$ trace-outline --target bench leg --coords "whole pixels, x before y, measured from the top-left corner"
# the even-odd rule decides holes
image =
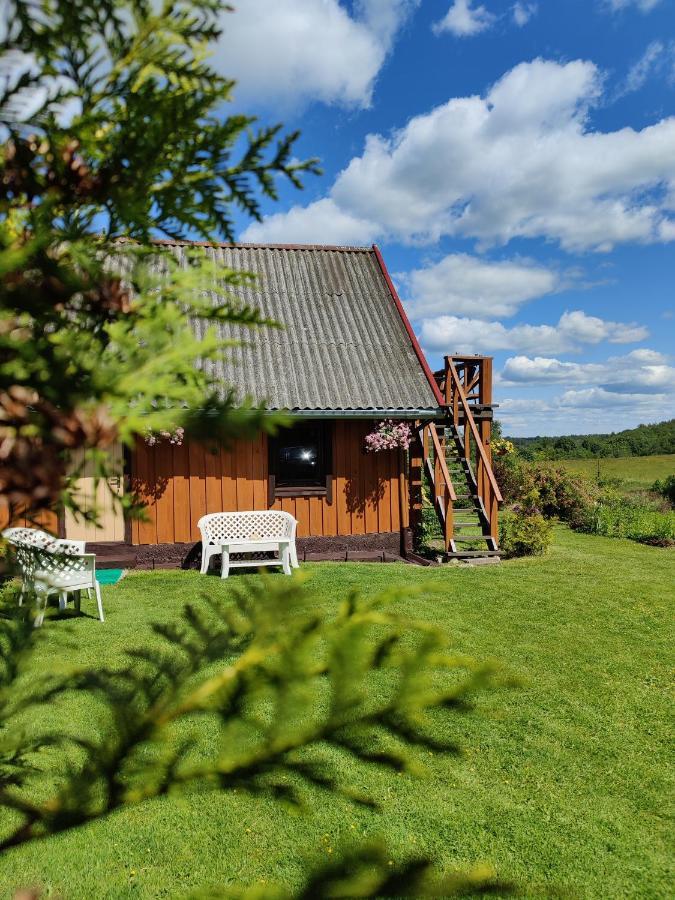
[[[226,579],[229,574],[229,569],[230,555],[229,550],[222,548],[221,574],[221,578]]]
[[[96,580],[94,583],[94,589],[96,597],[99,616],[100,621],[104,623],[104,616],[102,602],[101,592],[99,583]]]

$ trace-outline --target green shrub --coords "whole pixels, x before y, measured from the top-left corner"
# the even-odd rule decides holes
[[[675,545],[675,512],[663,512],[649,508],[646,504],[623,498],[618,498],[611,500],[605,500],[599,503],[594,513],[590,527],[586,530],[605,536],[626,538],[657,546],[667,547]]]
[[[534,488],[534,467],[520,458],[516,452],[503,455],[494,455],[493,460],[493,469],[505,503],[509,504],[521,501],[524,496]]]
[[[534,485],[539,493],[541,511],[546,518],[557,518],[568,523],[573,529],[587,529],[596,507],[602,496],[602,492],[600,488],[583,475],[571,473],[562,467],[542,466],[533,468]]]
[[[548,551],[552,537],[552,526],[539,511],[528,508],[524,509],[514,508],[503,512],[500,517],[499,538],[500,549],[506,557],[516,557],[536,555],[542,555]]]
[[[662,495],[668,501],[675,506],[675,473],[662,480],[655,480],[653,487],[653,491]]]

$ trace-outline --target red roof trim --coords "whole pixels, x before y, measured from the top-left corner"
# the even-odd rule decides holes
[[[383,276],[386,282],[391,296],[410,339],[414,350],[430,385],[436,399],[440,406],[445,406],[446,402],[435,380],[422,350],[416,337],[387,269],[380,251],[377,245],[373,244],[372,249],[376,258]]]

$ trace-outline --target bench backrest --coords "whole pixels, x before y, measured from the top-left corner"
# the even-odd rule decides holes
[[[202,517],[198,522],[203,542],[209,544],[217,544],[229,541],[246,541],[253,542],[259,540],[294,539],[297,522],[290,513],[274,510],[266,511],[234,512],[213,513]]]

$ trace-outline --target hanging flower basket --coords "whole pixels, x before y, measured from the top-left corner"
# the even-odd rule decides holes
[[[184,429],[179,426],[170,431],[164,430],[158,432],[148,431],[145,436],[145,442],[150,446],[154,446],[161,442],[167,442],[175,446],[182,446],[184,438]]]
[[[412,431],[410,425],[405,422],[388,419],[380,422],[376,428],[365,437],[365,448],[367,452],[378,452],[397,449],[408,449],[412,440]]]

